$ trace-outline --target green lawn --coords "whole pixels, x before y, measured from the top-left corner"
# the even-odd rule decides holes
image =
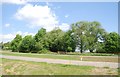
[[[99,74],[104,75],[116,75],[118,74],[117,69],[105,68],[107,67],[103,68],[99,68],[90,66],[82,66],[68,65],[58,64],[42,63],[38,62],[34,62],[24,61],[18,60],[2,59],[0,57],[0,60],[2,60],[2,63],[0,63],[0,67],[1,66],[4,68],[2,72],[3,75],[101,75]]]
[[[2,51],[1,53],[0,51],[1,54],[6,55],[19,56],[33,57],[40,58],[47,58],[58,59],[71,60],[80,60],[81,56],[83,57],[83,61],[91,61],[104,62],[118,62],[118,57],[116,56],[101,56],[99,57],[91,56],[77,55],[66,55],[52,54],[40,54],[26,53],[22,53],[14,52],[6,51]]]

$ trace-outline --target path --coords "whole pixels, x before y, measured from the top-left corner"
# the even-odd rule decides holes
[[[41,58],[36,58],[28,57],[14,56],[10,56],[0,55],[0,58],[12,59],[17,60],[32,61],[37,62],[44,62],[51,63],[64,64],[76,65],[85,66],[89,66],[102,67],[116,68],[118,68],[118,63],[106,62],[94,62],[86,61],[82,61],[68,60],[55,59]],[[120,63],[119,62],[119,64],[120,64]]]

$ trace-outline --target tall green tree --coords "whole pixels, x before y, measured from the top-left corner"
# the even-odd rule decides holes
[[[33,39],[31,35],[26,35],[28,36],[25,36],[20,44],[19,49],[20,52],[31,52],[33,48],[34,43],[33,45],[32,41],[33,43]]]
[[[60,41],[64,44],[62,45],[63,47],[63,51],[70,52],[74,52],[76,47],[76,42],[73,35],[73,31],[71,30],[70,30],[66,32],[62,38],[62,41]]]
[[[77,40],[76,47],[79,47],[81,53],[82,53],[86,50],[87,38],[85,34],[86,30],[87,25],[88,27],[88,22],[82,21],[81,22],[77,22],[73,24],[72,23],[72,28],[75,40],[76,42]]]
[[[3,49],[3,42],[1,42],[0,45],[0,49]]]
[[[94,51],[92,50],[98,49],[96,48],[100,45],[99,42],[102,41],[103,43],[106,35],[106,31],[102,28],[100,23],[96,21],[92,21],[94,22],[89,22],[89,24],[86,30],[88,31],[86,33],[88,44],[87,46],[91,53],[92,52]]]
[[[11,49],[10,42],[5,42],[7,43],[2,43],[2,49],[6,50],[10,50]]]
[[[105,48],[106,52],[111,53],[116,53],[120,52],[119,49],[119,41],[120,37],[118,33],[114,32],[112,32],[108,34],[105,41]]]
[[[37,34],[33,37],[35,37],[35,41],[38,42],[40,42],[42,40],[46,33],[46,29],[42,28],[39,30],[38,30]]]
[[[18,34],[17,34],[15,38],[11,41],[11,48],[13,52],[18,52],[19,51],[19,47],[20,43],[22,40],[22,36]]]
[[[106,32],[105,31],[102,27],[101,29],[101,26],[99,22],[95,21],[91,22],[85,21],[79,21],[81,22],[77,22],[73,24],[72,25],[72,29],[74,32],[75,37],[77,41],[77,46],[79,46],[80,50],[81,53],[86,50],[90,50],[88,51],[93,52],[93,50],[94,50],[98,47],[99,43],[98,45],[100,39],[100,41],[104,41],[104,37]]]
[[[64,34],[64,32],[58,28],[55,28],[55,29],[48,33],[47,32],[46,38],[47,36],[47,42],[49,47],[48,47],[50,51],[54,51],[55,52],[59,51],[63,51],[63,45],[62,38]]]
[[[40,30],[39,29],[37,33],[34,37],[35,41],[35,46],[38,51],[44,49],[42,48],[46,48],[46,40],[45,42],[46,29],[42,28]]]
[[[118,40],[118,51],[120,54],[120,34],[117,35],[119,35]]]

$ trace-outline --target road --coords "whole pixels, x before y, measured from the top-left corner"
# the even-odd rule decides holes
[[[85,66],[89,66],[102,67],[116,68],[118,68],[118,63],[108,62],[94,62],[86,61],[82,61],[68,60],[55,59],[41,58],[37,58],[29,57],[15,56],[10,56],[6,55],[8,56],[4,55],[0,55],[0,58],[4,58],[8,59],[19,60],[29,61],[38,62],[45,62],[50,63],[63,64],[76,65]],[[119,64],[120,64],[120,63],[119,62]]]

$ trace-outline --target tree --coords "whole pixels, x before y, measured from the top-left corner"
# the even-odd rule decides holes
[[[5,42],[7,43],[2,43],[2,49],[6,50],[10,50],[11,49],[10,44],[10,42]]]
[[[75,42],[74,37],[72,33],[74,32],[71,30],[70,30],[66,32],[62,38],[63,45],[61,46],[63,46],[63,50],[67,52],[74,52],[76,47],[76,40]]]
[[[76,42],[77,40],[76,47],[79,47],[81,53],[84,53],[82,52],[86,50],[87,38],[85,34],[86,32],[86,27],[88,26],[88,22],[82,21],[81,22],[77,22],[73,24],[72,25],[73,34],[75,39]]]
[[[59,51],[63,51],[63,43],[62,38],[64,34],[64,32],[58,28],[55,28],[55,29],[48,33],[47,33],[46,37],[47,39],[46,40],[48,45],[48,49],[51,51],[55,52]]]
[[[119,49],[119,41],[120,37],[119,34],[116,33],[116,32],[112,32],[108,34],[105,41],[105,48],[106,52],[111,53],[116,53],[120,52]]]
[[[119,35],[118,40],[118,51],[120,54],[120,35],[118,34]]]
[[[31,52],[33,48],[34,44],[32,43],[33,41],[33,39],[31,35],[26,35],[28,36],[25,36],[20,44],[19,49],[20,52]]]
[[[19,50],[18,51],[20,43],[22,40],[22,36],[18,34],[17,34],[15,38],[11,41],[11,48],[14,53],[15,51],[18,52]]]
[[[0,45],[0,49],[3,49],[3,42],[1,42]]]
[[[35,43],[35,47],[37,51],[42,50],[44,48],[46,48],[46,42],[44,38],[45,38],[46,33],[46,29],[43,28],[42,27],[34,37]]]
[[[42,28],[39,30],[38,31],[38,32],[35,36],[35,40],[36,42],[40,42],[45,35],[46,33],[46,29]]]
[[[29,47],[30,47],[29,52],[36,53],[38,52],[40,47],[39,47],[37,43],[38,43],[40,42],[36,42],[34,37],[30,36],[30,43],[31,43]]]
[[[86,33],[88,44],[87,46],[90,51],[90,52],[94,52],[92,51],[96,49],[96,51],[99,45],[100,45],[99,42],[100,41],[104,42],[105,34],[106,36],[106,32],[102,27],[101,29],[101,24],[99,22],[96,21],[90,22],[86,30],[88,31]]]
[[[98,44],[100,39],[102,42],[104,39],[105,33],[106,33],[104,29],[102,28],[101,27],[100,23],[96,21],[90,22],[85,21],[82,21],[72,24],[72,30],[74,31],[74,35],[77,41],[77,45],[80,49],[80,51],[81,53],[86,50],[90,50],[88,51],[93,52],[93,50],[95,50],[99,44]]]
[[[96,53],[106,53],[105,48],[105,42],[99,42],[97,47],[96,48]]]

